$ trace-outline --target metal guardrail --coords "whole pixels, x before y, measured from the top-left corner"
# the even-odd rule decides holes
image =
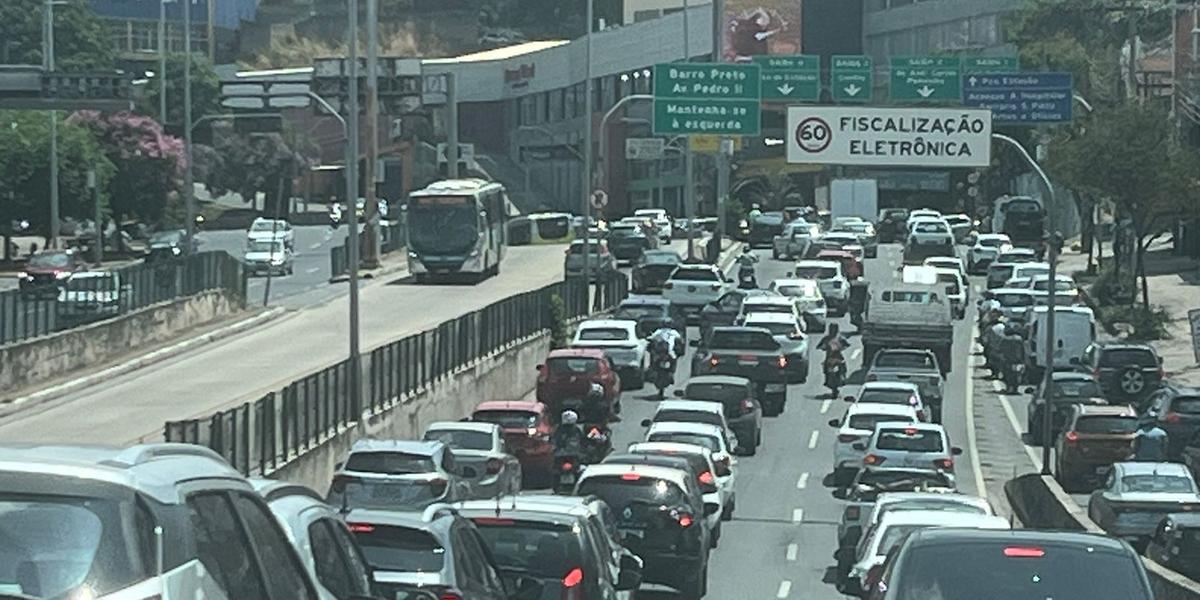
[[[377,413],[429,388],[480,359],[508,349],[527,337],[550,329],[553,324],[552,297],[561,297],[567,320],[590,315],[588,292],[582,281],[571,280],[503,299],[483,308],[374,349],[362,357],[362,408],[350,405],[348,361],[342,361],[254,400],[203,418],[166,422],[163,433],[167,441],[204,445],[223,455],[242,474],[268,473],[354,424],[365,414]],[[623,273],[614,273],[598,283],[593,296],[593,311],[610,310],[628,296],[628,279]]]
[[[381,224],[379,228],[380,242],[380,256],[386,255],[403,249],[407,246],[406,230],[402,222],[386,222]],[[348,273],[348,239],[341,244],[330,248],[331,276],[336,277]],[[365,236],[360,236],[360,257],[365,256],[365,248],[366,240]]]
[[[106,271],[113,276],[78,276],[56,281],[40,289],[0,291],[0,345],[15,343],[126,314],[160,302],[169,301],[213,290],[225,290],[244,300],[246,293],[246,281],[242,263],[222,250],[148,263],[144,262]]]

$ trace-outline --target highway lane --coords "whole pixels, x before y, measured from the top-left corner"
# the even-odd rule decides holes
[[[819,366],[823,353],[810,349],[810,370],[807,384],[789,386],[787,410],[778,417],[765,419],[764,444],[755,457],[738,457],[737,512],[732,520],[724,523],[719,547],[711,555],[708,599],[767,598],[811,600],[841,598],[827,574],[836,544],[836,525],[840,521],[843,503],[832,496],[833,489],[824,485],[831,470],[836,431],[826,422],[843,416],[845,401],[829,398]],[[952,443],[965,449],[956,466],[957,485],[966,493],[976,494],[984,477],[976,468],[976,456],[969,440],[966,396],[972,382],[968,359],[973,313],[969,309],[967,318],[955,324],[954,366],[947,383],[944,418]],[[623,420],[614,430],[614,448],[622,449],[645,433],[639,422],[653,414],[655,404],[650,387],[623,395]],[[881,247],[879,258],[866,261],[866,275],[873,288],[898,279],[899,247],[890,245]],[[846,318],[837,320],[853,344],[848,354],[853,384],[843,388],[840,395],[854,395],[861,380],[861,342]],[[761,287],[786,274],[792,263],[772,260],[767,253],[761,253],[757,276]],[[657,590],[639,594],[641,599],[664,600],[677,598],[673,592]],[[677,382],[686,382],[687,367],[681,365]],[[810,348],[814,347],[820,336],[816,333],[809,338]],[[699,335],[694,327],[690,336]]]
[[[295,238],[293,275],[271,276],[271,289],[268,304],[297,308],[337,296],[345,291],[344,285],[328,284],[331,276],[330,248],[344,243],[348,230],[344,225],[334,229],[327,226],[300,226],[293,229]],[[197,236],[201,242],[200,251],[223,250],[241,260],[245,253],[247,231],[242,230],[202,231]],[[248,297],[252,303],[262,304],[267,280],[267,276],[255,276],[248,281]]]

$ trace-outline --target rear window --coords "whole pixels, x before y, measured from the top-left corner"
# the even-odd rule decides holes
[[[985,247],[998,248],[1008,243],[1005,240],[992,238],[984,238],[979,240],[978,244]]]
[[[573,243],[569,249],[569,254],[580,255],[585,253],[583,243]],[[590,250],[589,254],[597,254],[600,252],[601,244],[593,243],[589,244]]]
[[[570,220],[566,215],[557,217],[533,219],[531,223],[534,223],[541,238],[548,240],[559,239],[564,237],[568,234],[570,227]]]
[[[1194,396],[1188,397],[1177,397],[1172,403],[1171,410],[1175,412],[1187,414],[1200,414],[1200,397]]]
[[[741,385],[710,383],[701,383],[697,384],[687,384],[684,395],[687,399],[713,401],[727,403],[739,402],[750,395],[746,387]]]
[[[492,450],[492,435],[486,432],[463,430],[436,430],[425,432],[424,440],[438,441],[453,449],[466,450]]]
[[[661,305],[630,305],[620,307],[613,313],[612,318],[618,320],[630,320],[637,321],[643,319],[660,319],[668,316],[668,307]]]
[[[680,432],[658,432],[650,434],[647,438],[648,442],[669,442],[689,444],[703,447],[715,452],[720,450],[720,446],[719,442],[716,438],[699,434]]]
[[[914,226],[914,231],[918,233],[946,233],[947,231],[946,225],[942,223],[927,222],[925,223],[919,223]]]
[[[440,498],[445,490],[445,483],[439,479],[434,482],[422,480],[360,478],[337,476],[327,498],[327,503],[333,506],[344,506],[355,508],[386,510],[422,510]]]
[[[830,279],[837,276],[837,269],[832,267],[816,267],[810,266],[808,267],[798,267],[795,271],[795,276],[800,278],[811,279]]]
[[[1026,294],[998,294],[994,297],[1002,306],[1009,307],[1026,307],[1033,304],[1033,299],[1032,295]]]
[[[1123,477],[1121,481],[1122,492],[1171,493],[1188,493],[1196,491],[1191,479],[1185,477],[1161,474],[1145,474],[1141,475],[1128,475]]]
[[[929,355],[925,354],[898,352],[883,352],[878,354],[873,365],[880,367],[889,368],[933,369],[937,367],[933,358]]]
[[[718,281],[719,278],[716,272],[708,269],[677,269],[669,278],[673,280],[684,281]]]
[[[550,358],[547,362],[548,371],[552,374],[595,374],[599,372],[599,368],[598,359],[590,357],[561,357],[557,358]]]
[[[868,486],[889,487],[893,489],[913,489],[924,483],[937,487],[953,487],[946,474],[934,471],[918,472],[883,469],[874,469],[863,471],[857,481]]]
[[[630,332],[624,329],[618,328],[589,328],[580,330],[577,340],[585,341],[625,341],[630,339]]]
[[[768,351],[777,350],[779,346],[770,333],[757,331],[714,331],[710,337],[709,346],[714,348],[731,349],[763,350]]]
[[[880,450],[891,450],[915,452],[940,452],[944,450],[941,434],[936,431],[913,429],[887,429],[879,431],[875,446]]]
[[[1005,281],[1011,278],[1013,267],[1012,265],[995,265],[991,267],[990,266],[988,276],[989,278],[998,281]]]
[[[1134,433],[1137,428],[1137,417],[1098,416],[1083,416],[1076,419],[1075,430],[1080,433],[1102,434],[1107,433],[1117,434]]]
[[[425,473],[435,471],[434,459],[426,455],[407,454],[402,452],[354,452],[348,458],[345,465],[345,470],[352,471],[393,475],[404,474]]]
[[[723,426],[723,421],[720,414],[701,411],[671,410],[660,410],[655,415],[654,420],[657,422],[692,422]]]
[[[853,429],[873,431],[877,424],[888,422],[913,422],[912,418],[908,416],[875,414],[855,414],[850,417],[849,427]]]
[[[784,296],[800,297],[813,295],[811,289],[806,289],[805,287],[797,285],[783,285],[776,288],[777,292]]]
[[[882,532],[882,538],[879,543],[875,555],[878,556],[885,556],[907,535],[915,530],[924,528],[929,526],[923,525],[895,525],[888,528]]]
[[[642,477],[633,472],[618,476],[600,476],[587,478],[580,483],[577,493],[584,496],[594,494],[606,502],[619,517],[631,514],[636,518],[640,511],[633,510],[626,514],[625,508],[643,507],[655,510],[661,506],[679,505],[685,501],[685,493],[675,484],[666,480],[650,477]]]
[[[742,308],[743,314],[756,313],[765,313],[792,314],[794,311],[794,307],[791,303],[785,304],[781,303],[759,302],[744,302]],[[762,325],[753,325],[757,327]]]
[[[648,265],[677,265],[681,263],[679,256],[672,253],[648,252],[643,255],[642,262]]]
[[[398,572],[438,572],[444,567],[445,550],[432,535],[426,532],[410,528],[356,523],[348,523],[369,565],[376,570]]]
[[[540,578],[560,579],[572,569],[582,564],[579,534],[564,525],[497,518],[478,518],[473,521],[500,569],[510,570]]]
[[[911,392],[906,390],[865,390],[860,393],[858,403],[872,403],[916,406],[918,397]]]
[[[1053,383],[1054,397],[1075,398],[1079,398],[1102,397],[1101,391],[1095,382],[1090,380],[1072,380],[1068,381],[1058,381]]]
[[[1147,367],[1157,367],[1158,363],[1156,357],[1151,351],[1145,349],[1129,348],[1127,349],[1113,349],[1102,351],[1100,359],[1100,366],[1105,367],[1121,367],[1134,366],[1146,368]]]
[[[797,326],[793,324],[774,322],[770,322],[764,323],[747,321],[745,325],[767,329],[774,335],[784,336],[793,334],[798,331]]]
[[[1087,545],[1057,545],[1038,546],[1034,544],[1015,546],[1006,554],[1007,543],[999,542],[958,542],[951,544],[925,545],[911,550],[891,581],[897,600],[969,599],[1042,600],[1149,600],[1134,556],[1114,549]]]
[[[885,291],[882,295],[882,301],[886,302],[897,303],[928,304],[933,301],[933,296],[930,292],[916,291]]]
[[[537,414],[529,411],[510,411],[488,410],[475,412],[472,417],[472,420],[480,422],[494,423],[506,429],[535,427],[537,423]]]

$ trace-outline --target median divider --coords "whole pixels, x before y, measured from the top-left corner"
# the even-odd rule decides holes
[[[1053,476],[1034,474],[1021,475],[1005,483],[1004,490],[1016,516],[1026,528],[1080,531],[1103,534],[1103,530],[1090,519],[1084,510],[1062,488]],[[1156,600],[1200,600],[1200,583],[1172,571],[1153,561],[1143,557],[1143,562],[1146,568]]]

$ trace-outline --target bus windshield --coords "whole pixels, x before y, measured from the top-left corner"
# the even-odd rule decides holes
[[[425,197],[413,198],[408,210],[408,226],[410,243],[417,252],[428,254],[466,255],[472,250],[478,238],[479,231],[476,204],[472,198],[467,196]]]

